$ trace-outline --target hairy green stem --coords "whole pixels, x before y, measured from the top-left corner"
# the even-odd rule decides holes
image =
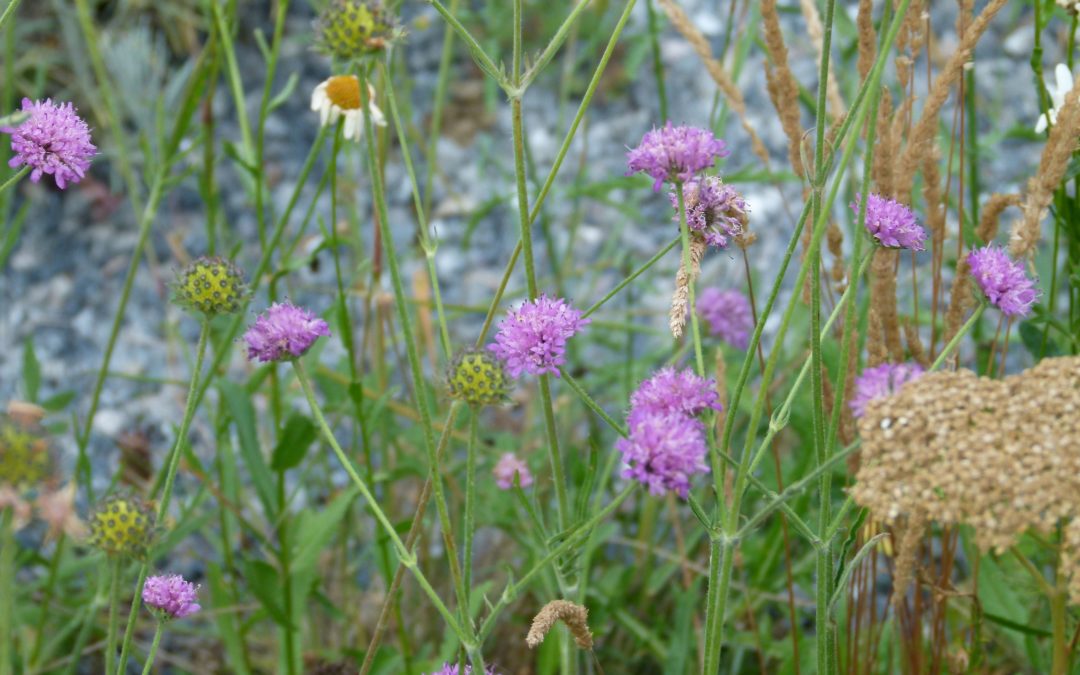
[[[985,310],[987,306],[985,302],[981,302],[971,316],[961,327],[952,338],[945,346],[932,364],[928,370],[931,371],[937,370],[954,349],[958,346],[962,339],[971,329],[976,323]]]
[[[164,621],[159,620],[155,632],[154,637],[141,675],[150,675],[152,668],[164,629]]]
[[[0,675],[12,675],[15,631],[14,622],[15,580],[15,552],[16,544],[14,534],[14,506],[0,508]]]
[[[106,673],[112,673],[116,658],[116,649],[119,595],[119,582],[121,561],[119,557],[109,559],[110,574],[109,593],[109,611],[105,651],[105,661]]]
[[[30,172],[31,168],[30,166],[24,166],[12,175],[0,185],[0,194],[1,194],[17,183]]]

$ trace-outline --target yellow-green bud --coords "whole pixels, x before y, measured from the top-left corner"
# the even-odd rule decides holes
[[[509,388],[509,384],[502,362],[487,350],[467,350],[457,355],[451,364],[447,377],[449,393],[451,397],[463,400],[472,405],[488,405],[501,402],[506,398]]]
[[[45,481],[51,473],[52,463],[49,440],[45,430],[37,424],[21,421],[7,415],[0,415],[0,486],[5,486],[20,490],[32,488]]]
[[[134,496],[121,494],[113,494],[101,501],[91,512],[88,520],[91,533],[89,542],[109,555],[142,558],[148,549],[153,536],[156,517],[153,508],[146,502]]]
[[[175,301],[183,307],[210,317],[238,312],[248,292],[241,271],[229,261],[221,258],[200,257],[185,268],[178,276],[173,285]]]
[[[347,60],[358,58],[385,50],[392,41],[401,35],[395,16],[386,9],[380,0],[331,0],[315,23],[316,43],[319,50],[331,57]]]

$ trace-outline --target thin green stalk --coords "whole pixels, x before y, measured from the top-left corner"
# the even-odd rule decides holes
[[[1,15],[0,13],[0,29],[2,29],[7,20],[13,16],[14,11],[19,5],[21,0],[10,0],[7,7]]]
[[[959,344],[962,339],[976,323],[986,309],[987,305],[983,301],[976,309],[968,320],[961,327],[952,338],[945,346],[930,367],[929,371],[937,370],[944,362],[949,355]]]
[[[163,632],[164,622],[159,620],[156,628],[154,637],[141,675],[149,675],[152,671],[152,665],[153,665]]]
[[[475,528],[476,488],[475,484],[479,407],[470,405],[469,435],[467,447],[466,472],[466,483],[463,538],[463,579],[465,591],[465,605],[461,609],[464,619],[471,622],[471,616],[469,599],[472,582],[472,569],[473,543]]]
[[[57,581],[60,564],[67,541],[66,536],[62,531],[58,536],[55,548],[49,562],[49,570],[45,588],[45,594],[40,603],[42,609],[35,630],[34,642],[28,663],[31,669],[37,666],[41,653],[45,631],[45,623],[49,614],[48,609],[56,593]],[[0,635],[7,634],[0,624]],[[0,588],[5,588],[1,582]]]
[[[675,191],[677,198],[680,228],[680,236],[682,244],[682,268],[685,274],[688,292],[688,310],[690,315],[691,333],[698,376],[704,376],[705,372],[701,336],[698,315],[695,307],[696,293],[696,274],[691,265],[691,257],[689,232],[686,214],[682,181],[675,181]]]
[[[362,77],[360,86],[367,144],[367,166],[370,176],[376,209],[376,218],[390,274],[396,308],[408,359],[414,397],[423,432],[430,470],[433,479],[435,500],[446,545],[449,564],[459,602],[464,604],[464,589],[457,560],[457,553],[438,460],[422,366],[408,309],[408,297],[405,293],[398,262],[398,257],[392,234],[381,174],[375,152],[373,127],[367,101],[366,79]],[[481,666],[474,661],[473,666],[483,670]]]
[[[117,627],[119,596],[119,582],[121,561],[119,557],[114,557],[109,560],[110,572],[109,595],[109,611],[105,652],[106,673],[112,673],[116,658]]]
[[[432,108],[431,120],[428,132],[428,144],[426,150],[427,159],[425,173],[422,207],[419,211],[430,212],[434,195],[434,177],[438,162],[437,151],[438,141],[441,131],[443,111],[445,104],[453,55],[454,30],[448,25],[444,33],[441,53]],[[457,12],[459,0],[451,0],[448,12],[452,16]],[[395,112],[395,126],[399,138],[405,139]],[[393,87],[387,87],[387,93],[390,98],[392,111],[395,106],[393,96]],[[414,195],[420,189],[413,175]],[[406,150],[403,154],[408,158],[408,154]]]
[[[443,602],[418,566],[416,556],[407,548],[372,492],[360,476],[338,442],[331,429],[313,392],[308,375],[300,360],[295,358],[292,364],[307,401],[324,437],[329,444],[344,469],[358,489],[375,517],[391,541],[403,566],[410,570],[424,591],[448,625],[468,652],[471,658],[478,648],[472,637],[465,632]]]
[[[1068,593],[1065,576],[1062,572],[1059,563],[1058,574],[1058,586],[1054,590],[1050,598],[1052,625],[1052,675],[1066,675],[1069,669],[1069,654],[1067,638],[1068,616],[1067,611]]]
[[[278,498],[279,518],[277,528],[279,548],[278,559],[281,570],[281,585],[283,601],[283,609],[287,622],[280,625],[280,630],[284,638],[283,642],[284,656],[286,663],[286,672],[292,675],[296,672],[297,634],[295,618],[293,614],[293,595],[291,573],[291,552],[288,527],[289,526],[288,507],[285,489],[285,469],[278,472]]]
[[[656,86],[660,120],[665,123],[668,119],[668,108],[665,87],[665,78],[658,37],[660,32],[656,15],[656,11],[653,4],[653,0],[646,0],[647,14],[647,28],[649,36],[650,51],[652,59],[653,71]],[[733,8],[735,3],[731,3]]]
[[[186,440],[189,428],[197,407],[197,390],[210,334],[210,320],[204,316],[201,320],[200,333],[182,421],[175,441],[168,457],[164,483],[156,515],[156,521],[163,524],[170,502],[182,448]],[[107,673],[115,672],[119,675],[124,674],[134,632],[138,610],[141,602],[141,592],[149,571],[151,560],[149,554],[140,567],[137,581],[130,608],[121,648],[119,664],[116,670],[108,669]],[[206,380],[213,379],[209,373]]]
[[[0,675],[13,675],[13,666],[15,629],[14,624],[15,568],[14,509],[10,506],[0,509]]]
[[[566,369],[560,367],[559,371],[563,380],[579,397],[585,405],[593,411],[617,433],[621,436],[627,437],[628,433],[626,429],[616,421],[594,401],[581,385],[574,379]]]
[[[500,70],[482,48],[479,43],[445,6],[438,0],[428,0],[432,5],[464,43],[467,47],[477,65],[503,88],[507,88],[507,80],[500,74]]]
[[[31,168],[30,166],[24,166],[12,175],[0,185],[0,194],[1,194],[17,183],[30,172]]]

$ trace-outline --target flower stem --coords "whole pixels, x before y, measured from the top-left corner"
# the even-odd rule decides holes
[[[474,665],[480,667],[473,658],[474,654],[479,654],[479,649],[472,636],[465,633],[462,628],[420,570],[415,556],[403,543],[394,527],[371,491],[353,466],[336,439],[314,395],[309,378],[300,360],[292,361],[297,378],[324,437],[331,447],[344,469],[358,489],[376,518],[390,539],[403,565],[411,571],[424,591],[470,655]]]
[[[142,673],[142,675],[149,675],[158,649],[163,632],[164,625],[164,621],[159,621],[155,633]]]
[[[116,557],[109,560],[110,566],[109,609],[105,654],[106,668],[106,673],[113,673],[113,666],[116,660],[117,617],[119,597],[120,557]]]
[[[465,591],[465,604],[461,609],[464,621],[471,622],[470,604],[469,602],[472,576],[473,543],[475,526],[475,500],[476,448],[478,432],[478,421],[480,409],[478,406],[470,406],[469,435],[467,449],[465,506],[463,536],[463,583]]]
[[[8,189],[13,186],[29,173],[32,168],[28,166],[25,166],[15,173],[0,185],[0,193],[4,192]]]
[[[0,675],[12,675],[13,645],[15,632],[13,622],[15,587],[15,549],[14,526],[14,508],[9,506],[0,510]]]
[[[687,276],[688,290],[688,308],[690,316],[692,339],[698,376],[705,376],[704,362],[699,322],[695,306],[696,294],[696,279],[691,268],[690,240],[684,200],[683,185],[682,181],[675,181],[675,191],[677,195],[680,229],[680,236],[682,244],[682,266]]]
[[[929,369],[931,372],[939,368],[952,351],[958,346],[961,340],[970,330],[982,315],[986,308],[986,303],[981,303],[971,316],[944,347]]]
[[[205,358],[210,332],[209,318],[203,317],[196,352],[195,362],[192,372],[183,417],[177,436],[170,453],[163,487],[156,516],[156,522],[163,522],[170,502],[182,448],[197,406],[197,395],[199,378]],[[118,674],[124,674],[135,626],[143,586],[149,571],[150,555],[141,565],[125,629],[118,666],[115,671]],[[110,667],[106,673],[114,672]]]

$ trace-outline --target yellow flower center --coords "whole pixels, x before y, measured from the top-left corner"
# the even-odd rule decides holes
[[[327,81],[326,92],[329,99],[336,106],[344,110],[358,110],[361,106],[359,82],[355,76],[334,76]]]

